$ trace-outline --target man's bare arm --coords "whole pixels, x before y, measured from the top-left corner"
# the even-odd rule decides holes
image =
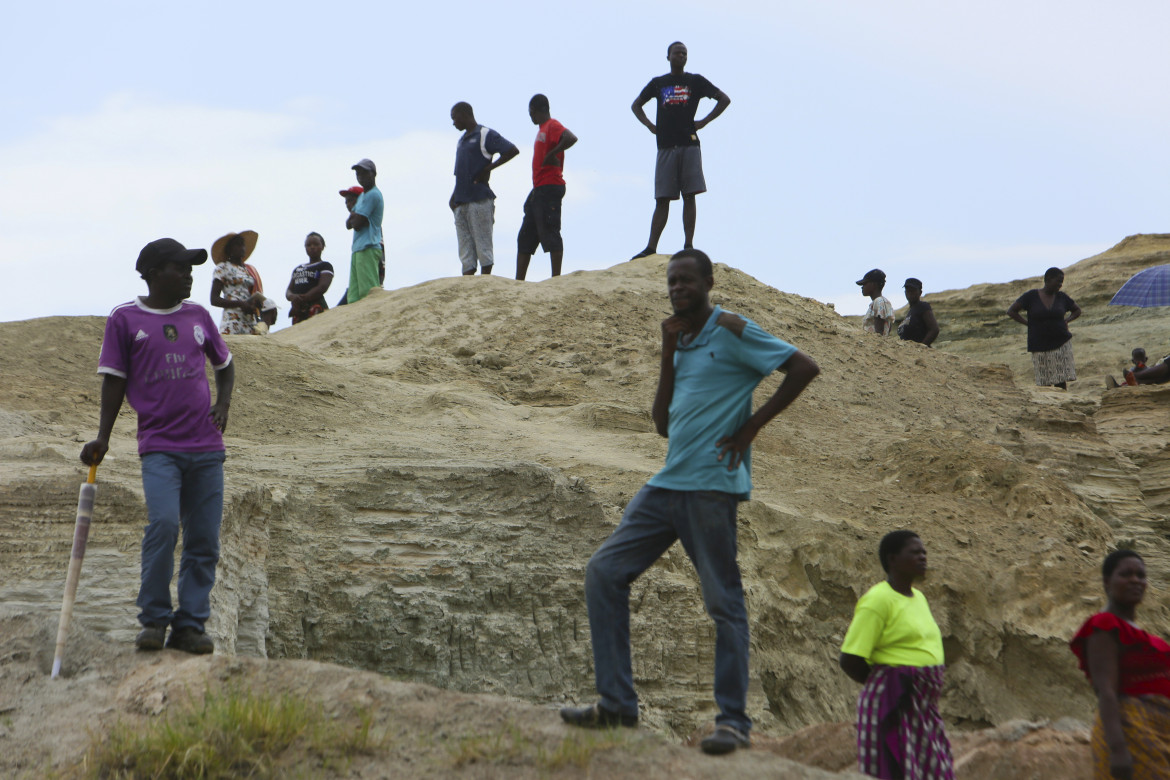
[[[780,367],[787,375],[773,396],[751,416],[737,432],[715,443],[721,449],[717,459],[721,461],[730,452],[728,469],[732,470],[737,467],[756,436],[762,428],[796,399],[820,372],[819,366],[805,353],[797,351]]]
[[[657,130],[656,125],[649,119],[644,110],[644,105],[649,99],[644,100],[639,97],[631,104],[631,109],[635,116],[652,134],[656,134]]]
[[[543,164],[547,166],[560,166],[560,162],[556,156],[574,145],[579,140],[571,131],[566,128],[563,131],[560,141],[546,155]]]
[[[695,127],[696,131],[708,126],[712,121],[723,113],[730,104],[730,98],[720,90],[715,96],[716,104],[715,108],[704,118],[695,122]]]
[[[79,458],[87,465],[100,464],[109,448],[109,441],[112,431],[125,397],[127,379],[111,374],[103,374],[99,423],[99,431],[96,439],[85,444]]]
[[[686,320],[678,316],[672,316],[662,322],[662,352],[659,381],[652,409],[652,415],[658,435],[668,437],[669,409],[673,396],[674,374],[674,356],[680,334],[688,328]]]

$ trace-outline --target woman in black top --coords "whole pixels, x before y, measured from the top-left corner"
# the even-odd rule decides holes
[[[1043,288],[1030,290],[1016,300],[1007,311],[1008,316],[1028,327],[1027,349],[1032,355],[1036,384],[1040,386],[1056,386],[1066,390],[1068,381],[1075,381],[1076,377],[1068,323],[1081,316],[1081,309],[1069,296],[1061,291],[1065,275],[1060,269],[1053,267],[1045,271]],[[1027,318],[1021,315],[1021,311],[1027,312]]]
[[[293,324],[297,324],[329,308],[324,298],[334,276],[333,264],[323,260],[321,256],[325,246],[324,238],[318,232],[312,232],[307,235],[304,246],[309,261],[294,268],[285,298],[291,303],[290,314]]]

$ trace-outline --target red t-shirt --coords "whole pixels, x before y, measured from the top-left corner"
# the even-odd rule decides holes
[[[1089,676],[1085,651],[1089,636],[1096,631],[1116,632],[1119,641],[1120,667],[1119,687],[1121,695],[1132,696],[1156,694],[1170,698],[1170,644],[1158,637],[1147,632],[1108,612],[1103,612],[1091,616],[1078,631],[1070,643],[1071,650],[1077,656],[1080,668]]]
[[[557,154],[557,159],[562,163],[558,166],[544,166],[543,162],[549,151],[557,145],[560,141],[565,129],[563,125],[554,119],[550,119],[539,126],[534,148],[533,167],[533,186],[556,185],[564,185],[563,171],[564,157],[564,151]]]

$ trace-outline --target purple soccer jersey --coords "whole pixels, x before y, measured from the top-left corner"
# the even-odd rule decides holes
[[[150,309],[137,300],[117,306],[108,316],[97,372],[126,378],[126,398],[138,416],[138,447],[140,456],[152,452],[211,452],[224,450],[223,438],[210,416],[211,395],[203,364],[206,357],[217,371],[231,362],[231,353],[208,312],[200,305],[186,301],[171,309]]]

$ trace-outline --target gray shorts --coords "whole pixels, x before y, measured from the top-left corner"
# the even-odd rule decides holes
[[[680,146],[659,150],[655,170],[655,199],[667,198],[676,201],[681,195],[688,195],[706,192],[706,186],[702,168],[701,149],[697,144],[692,146]]]

